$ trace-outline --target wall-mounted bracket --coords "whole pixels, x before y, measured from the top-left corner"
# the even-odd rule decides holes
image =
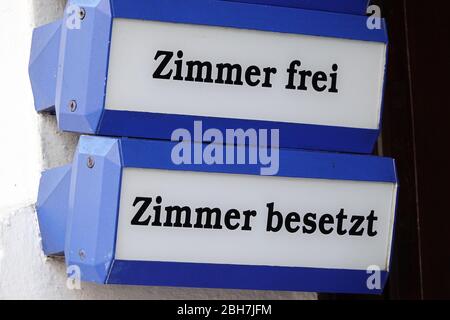
[[[33,32],[31,52],[29,66],[29,74],[33,92],[35,108],[37,112],[54,112],[55,108],[56,86],[58,70],[58,64],[60,45],[62,19],[58,21],[36,28]]]
[[[42,240],[42,245],[44,253],[49,256],[56,255],[63,255],[64,253],[66,224],[67,218],[72,166],[70,165],[69,165],[45,171],[42,175],[36,207]]]

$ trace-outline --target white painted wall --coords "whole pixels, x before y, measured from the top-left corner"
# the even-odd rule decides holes
[[[66,285],[65,266],[63,259],[47,258],[42,253],[34,203],[37,195],[39,176],[43,169],[70,163],[78,139],[77,135],[57,132],[55,118],[51,116],[36,115],[34,111],[32,95],[27,73],[32,27],[53,21],[61,15],[66,0],[0,0],[0,98],[2,112],[0,116],[0,287],[0,299],[316,299],[315,294],[220,290],[160,288],[150,287],[104,286],[83,283],[81,290],[69,290]]]

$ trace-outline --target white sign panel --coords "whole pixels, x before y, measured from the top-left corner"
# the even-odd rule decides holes
[[[112,34],[105,109],[112,110],[257,120],[369,129],[379,129],[386,50],[386,43],[229,28],[138,20],[114,19]]]
[[[365,270],[370,266],[376,265],[387,271],[395,207],[396,184],[377,182],[363,182],[257,176],[125,168],[123,174],[115,259],[129,261],[150,261],[272,266]]]

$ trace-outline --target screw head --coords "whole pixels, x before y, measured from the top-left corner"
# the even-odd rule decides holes
[[[79,256],[81,260],[84,260],[86,258],[86,254],[84,250],[80,249],[82,250],[79,250]]]
[[[77,108],[77,102],[75,100],[71,100],[68,105],[71,112],[75,112]]]
[[[84,20],[84,19],[86,16],[86,10],[84,8],[80,8],[78,13],[79,15],[80,20]]]
[[[94,168],[95,164],[95,159],[92,157],[88,157],[87,161],[87,165],[89,169],[90,169]]]

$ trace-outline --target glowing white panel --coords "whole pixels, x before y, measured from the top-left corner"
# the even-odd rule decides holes
[[[122,19],[114,19],[106,97],[106,109],[170,114],[189,115],[299,123],[345,127],[375,129],[379,128],[385,65],[386,44],[382,43],[228,28]],[[239,64],[242,68],[241,85],[215,83],[221,79],[217,64]],[[199,79],[211,79],[212,82],[185,81],[189,70],[188,61],[210,62],[211,66],[211,78],[207,77],[207,65]],[[155,78],[155,73],[166,56],[160,52],[173,52],[172,56],[160,75],[172,73],[170,79]],[[286,89],[290,78],[288,70],[294,60],[301,61],[301,66],[296,66],[297,72],[291,83],[296,89]],[[179,50],[183,52],[180,80],[173,80],[177,72],[175,61]],[[266,72],[269,76],[267,83],[264,68],[276,68],[276,73]],[[253,87],[244,79],[247,71],[251,83],[259,84]],[[301,75],[300,71],[312,71],[311,76]],[[192,67],[194,79],[198,69]],[[252,66],[257,66],[259,71],[253,69],[247,70]],[[272,87],[263,87],[264,82]],[[333,65],[337,65],[337,70],[333,71]],[[226,79],[226,68],[222,80]],[[319,89],[314,88],[313,81]]]
[[[391,183],[363,182],[272,177],[126,168],[123,172],[116,251],[115,258],[119,260],[225,264],[356,269],[366,270],[369,266],[376,265],[383,270],[388,269],[389,251],[392,238],[392,231],[395,203],[396,185]],[[208,229],[195,227],[197,217],[195,208],[220,208],[221,214],[220,223],[223,229]],[[167,219],[166,206],[190,207],[191,219],[181,221],[182,227],[163,226]],[[282,214],[284,224],[278,232],[267,231],[270,203]],[[351,221],[356,216],[365,217],[363,235],[349,235],[355,223]],[[240,219],[230,219],[234,227],[239,222],[237,230],[230,230],[225,223],[227,213],[231,208],[240,211]],[[307,213],[316,213],[316,230],[311,233],[304,233]],[[160,218],[162,226],[153,226],[153,222],[157,220],[154,207],[158,196],[162,197]],[[333,227],[331,234],[325,234],[319,227],[325,214],[333,215],[334,223],[324,224],[327,233]],[[248,225],[252,230],[243,230],[246,210],[256,211],[256,215],[250,216]],[[298,212],[300,221],[292,220],[289,224],[291,233],[285,225],[290,212]],[[137,202],[138,197],[152,200],[138,218],[137,213],[144,208],[144,202]],[[339,228],[337,216],[343,208],[346,217]],[[368,218],[372,211],[375,218],[370,227]],[[275,217],[270,225],[276,229],[277,225]],[[142,225],[137,225],[132,222],[137,217]],[[191,221],[192,227],[185,226],[186,221]],[[206,219],[202,221],[203,226],[207,225]],[[297,227],[301,228],[296,232],[291,232]],[[212,225],[216,222],[213,214]],[[175,213],[171,221],[175,223]],[[346,230],[346,234],[337,233]]]

